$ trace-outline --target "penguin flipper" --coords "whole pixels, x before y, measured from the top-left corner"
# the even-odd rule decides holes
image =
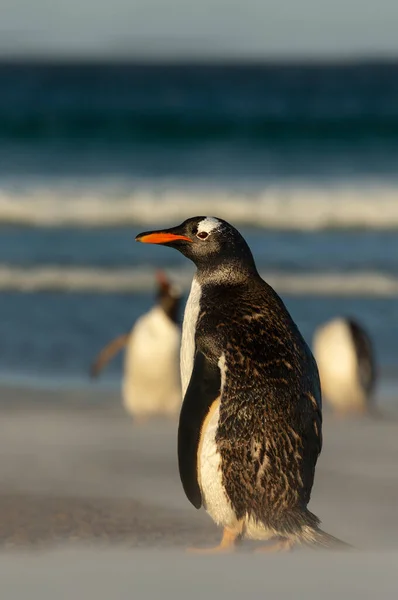
[[[92,364],[90,368],[90,374],[92,378],[97,377],[106,364],[120,351],[125,347],[130,337],[130,333],[126,333],[128,334],[123,334],[114,339],[104,347],[96,357]]]
[[[212,405],[219,395],[221,387],[221,375],[217,364],[210,361],[202,352],[196,351],[191,378],[183,402],[180,415],[178,435],[178,457],[180,478],[188,500],[198,509],[202,506],[202,500],[197,471],[198,461],[198,452],[203,424]]]
[[[353,319],[348,319],[348,322],[350,329],[358,360],[358,374],[361,384],[368,393],[372,392],[375,385],[376,377],[376,370],[373,347],[370,338],[363,328]]]

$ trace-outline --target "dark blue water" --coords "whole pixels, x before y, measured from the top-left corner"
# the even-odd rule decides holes
[[[134,244],[134,237],[139,231],[139,227],[96,229],[2,227],[0,231],[0,263],[29,268],[33,268],[39,265],[51,265],[115,269],[120,268],[153,267],[154,263],[161,267],[183,268],[188,262],[181,254],[170,249]],[[313,273],[340,273],[377,271],[398,276],[397,245],[397,233],[392,231],[330,231],[314,232],[266,231],[240,226],[241,232],[255,251],[259,268],[270,271]],[[153,228],[157,228],[158,224],[154,215]]]
[[[44,381],[52,377],[85,381],[91,357],[112,337],[128,329],[139,315],[151,306],[153,286],[147,279],[158,266],[184,273],[189,266],[177,252],[133,244],[134,235],[141,230],[181,221],[184,216],[209,212],[229,219],[240,228],[253,250],[261,271],[285,277],[283,297],[309,342],[316,324],[339,313],[358,317],[371,332],[383,370],[393,373],[398,360],[398,223],[398,63],[340,65],[289,65],[189,66],[0,64],[0,373],[4,381],[30,375]],[[132,278],[132,290],[126,294],[119,271]],[[59,292],[56,274],[63,267],[64,290]],[[348,285],[359,274],[364,276],[355,292]],[[120,374],[120,360],[109,368],[110,377]],[[109,273],[117,276],[113,284],[99,285]],[[79,279],[82,273],[88,289],[79,292]],[[27,292],[25,278],[34,281],[34,291]],[[297,277],[305,281],[299,294],[295,282]],[[395,285],[385,286],[384,276]]]
[[[232,167],[242,175],[333,172],[350,173],[366,168],[379,175],[395,170],[398,154],[398,63],[383,64],[334,65],[200,66],[88,65],[0,65],[0,127],[1,157],[4,171],[42,171],[50,168],[60,172],[99,172],[104,168],[109,172],[123,174],[127,169],[140,177],[198,174],[232,175]]]
[[[93,142],[180,142],[233,141],[283,144],[295,140],[321,142],[336,140],[351,142],[398,140],[398,63],[359,65],[234,66],[54,65],[0,65],[1,109],[0,130],[2,139],[39,140],[89,140]]]

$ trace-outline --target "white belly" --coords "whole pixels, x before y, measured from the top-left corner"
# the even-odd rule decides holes
[[[199,449],[198,464],[199,483],[201,490],[204,507],[215,523],[224,527],[234,528],[237,522],[236,516],[222,485],[221,458],[216,445],[215,437],[218,425],[219,415],[219,404],[216,405],[209,419],[205,422]]]
[[[314,353],[318,366],[322,391],[325,397],[335,408],[345,410],[352,408],[360,408],[365,405],[366,399],[358,377],[358,361],[354,345],[349,328],[343,319],[335,319],[317,330],[314,337],[313,345]]]
[[[161,308],[155,307],[139,319],[133,329],[126,348],[123,384],[123,399],[126,410],[135,415],[146,416],[158,414],[172,415],[177,413],[181,403],[181,391],[179,378],[178,359],[180,340],[180,330],[165,314]]]
[[[192,374],[195,350],[195,334],[197,321],[200,309],[201,287],[194,277],[185,310],[183,323],[182,336],[180,359],[181,381],[182,387],[182,397],[184,397]]]

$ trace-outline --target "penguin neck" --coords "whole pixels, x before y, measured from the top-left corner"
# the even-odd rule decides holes
[[[248,279],[259,278],[258,272],[252,256],[250,256],[250,260],[243,261],[238,258],[225,258],[207,263],[197,265],[197,270],[195,278],[200,284],[221,284],[238,285],[247,282]]]
[[[179,303],[179,299],[169,296],[164,296],[159,299],[159,305],[165,314],[172,322],[176,324],[178,323]]]

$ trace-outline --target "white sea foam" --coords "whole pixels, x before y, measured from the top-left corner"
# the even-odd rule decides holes
[[[54,266],[45,266],[33,268],[20,268],[0,264],[0,290],[31,292],[44,291],[114,293],[138,293],[154,290],[153,272],[143,268],[109,269]],[[375,272],[345,273],[302,273],[268,272],[261,271],[262,277],[280,293],[290,295],[349,296],[387,297],[398,296],[398,276]],[[192,280],[192,270],[184,269],[166,269],[172,279],[187,292]]]
[[[201,187],[174,188],[164,189],[140,188],[128,193],[119,190],[78,188],[74,190],[56,187],[52,189],[35,187],[24,192],[18,192],[0,188],[0,224],[15,224],[27,226],[56,227],[66,226],[87,227],[116,227],[136,225],[148,226],[177,223],[186,218],[195,215],[214,214],[239,226],[257,226],[267,229],[302,230],[316,230],[338,228],[398,229],[398,185],[364,185],[315,187],[302,185],[298,186],[274,186],[251,192],[233,191],[225,189],[205,189]]]

